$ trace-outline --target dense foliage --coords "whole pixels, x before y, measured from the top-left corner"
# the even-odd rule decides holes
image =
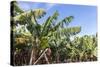
[[[93,61],[97,60],[97,36],[93,35],[86,35],[79,37],[77,35],[80,31],[81,33],[81,28],[80,26],[74,27],[70,27],[68,26],[74,18],[75,17],[71,16],[66,17],[60,21],[56,21],[58,20],[59,12],[57,11],[54,12],[52,16],[50,16],[41,24],[37,21],[46,15],[47,14],[44,9],[41,9],[41,8],[28,11],[24,11],[18,7],[17,2],[13,1],[11,4],[11,6],[15,6],[12,8],[14,8],[12,12],[13,13],[11,16],[11,21],[12,27],[11,25],[11,30],[13,33],[13,44],[11,44],[13,49],[11,54],[13,55],[13,65],[21,65],[44,64],[61,63],[71,62],[88,61]]]

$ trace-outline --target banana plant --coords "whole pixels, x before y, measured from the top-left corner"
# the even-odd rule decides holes
[[[23,43],[24,45],[21,46],[25,46],[26,39],[27,41],[28,39],[28,42],[32,43],[30,44],[35,43],[33,42],[38,40],[37,38],[37,40],[33,37],[32,37],[34,32],[33,31],[37,32],[39,31],[35,29],[37,28],[35,27],[40,28],[38,27],[39,25],[36,20],[37,19],[41,18],[45,13],[45,11],[41,9],[31,10],[27,12],[21,10],[18,6],[16,1],[13,1],[11,4],[11,6],[13,10],[12,14],[11,15],[11,21],[14,21],[10,23],[12,24],[12,27],[13,28],[11,28],[13,32],[15,38],[14,41],[15,39],[14,46],[15,44],[18,48],[20,46],[16,44],[21,44],[23,40]],[[26,28],[24,29],[25,28],[21,29],[20,27],[20,31],[16,28],[20,26],[24,26]],[[24,32],[27,30],[28,30],[28,32]],[[31,28],[30,29],[30,30],[27,29]],[[21,31],[24,30],[23,32]],[[26,25],[27,23],[27,27]],[[35,30],[32,30],[33,29]]]
[[[97,45],[96,36],[92,36],[84,35],[86,36],[79,37],[75,37],[75,38],[72,43],[73,44],[72,49],[74,47],[75,48],[74,51],[76,50],[77,51],[76,55],[78,56],[78,61],[87,61],[96,60],[97,56],[96,52],[97,54]],[[72,54],[73,54],[73,53],[72,52]]]
[[[37,20],[43,17],[43,15],[44,17],[46,13],[44,9],[34,9],[36,10],[32,10],[25,12],[25,11],[13,17],[12,18],[13,22],[14,21],[13,23],[16,27],[17,29],[18,25],[20,25],[18,26],[24,25],[26,31],[27,29],[30,34],[31,38],[30,38],[32,46],[31,54],[29,64],[33,64],[36,60],[40,51],[45,49],[51,46],[49,45],[53,42],[55,42],[55,44],[52,45],[55,45],[56,44],[56,48],[58,52],[55,53],[59,54],[60,51],[58,51],[60,47],[62,47],[62,49],[65,48],[61,46],[64,46],[65,45],[61,45],[61,43],[67,44],[66,43],[70,41],[70,37],[71,35],[75,35],[79,33],[81,31],[81,27],[68,27],[69,23],[71,22],[74,17],[72,16],[66,17],[60,21],[58,23],[57,20],[59,15],[58,11],[55,11],[53,15],[48,17],[46,21],[42,24],[39,24],[39,22],[37,22]],[[59,61],[59,56],[57,60]],[[24,32],[25,35],[25,30]],[[22,34],[23,34],[23,33],[19,33]],[[54,38],[53,40],[51,39]],[[64,42],[65,40],[65,43]]]
[[[86,49],[86,53],[88,57],[87,56],[88,60],[91,60],[95,57],[97,57],[97,54],[94,53],[97,53],[97,45],[96,41],[97,43],[95,36],[84,36],[84,42],[85,44],[84,45]]]

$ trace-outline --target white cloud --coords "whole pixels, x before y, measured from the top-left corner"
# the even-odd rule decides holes
[[[50,9],[54,6],[55,6],[54,2],[53,4],[46,4],[46,10],[48,11]]]

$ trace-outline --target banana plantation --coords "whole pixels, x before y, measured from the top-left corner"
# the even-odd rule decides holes
[[[12,1],[11,4],[11,64],[15,66],[30,65],[47,64],[67,63],[76,62],[97,61],[97,34],[93,35],[76,36],[81,32],[82,28],[81,26],[74,26],[76,27],[69,26],[72,21],[73,21],[74,17],[75,16],[67,16],[61,20],[58,21],[60,14],[59,16],[59,11],[57,11],[57,10],[44,20],[46,21],[41,24],[40,23],[38,20],[44,17],[45,17],[46,14],[48,14],[45,10],[45,9],[40,8],[27,11],[22,10],[18,5],[16,1]]]

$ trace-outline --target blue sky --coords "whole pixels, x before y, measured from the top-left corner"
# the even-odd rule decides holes
[[[40,24],[44,22],[46,21],[44,20],[46,20],[48,16],[50,16],[57,10],[59,13],[58,21],[59,21],[64,18],[68,16],[74,16],[74,18],[72,22],[71,22],[69,26],[81,26],[82,29],[80,33],[78,34],[81,35],[87,35],[85,34],[90,35],[92,35],[96,33],[97,31],[97,7],[95,6],[90,6],[82,5],[78,5],[64,4],[57,4],[45,3],[41,3],[37,2],[39,3],[35,2],[26,2],[20,1],[22,2],[18,2],[19,7],[26,11],[33,9],[32,10],[39,8],[42,8],[46,10],[47,13],[45,17],[43,17],[40,21],[39,19]]]

